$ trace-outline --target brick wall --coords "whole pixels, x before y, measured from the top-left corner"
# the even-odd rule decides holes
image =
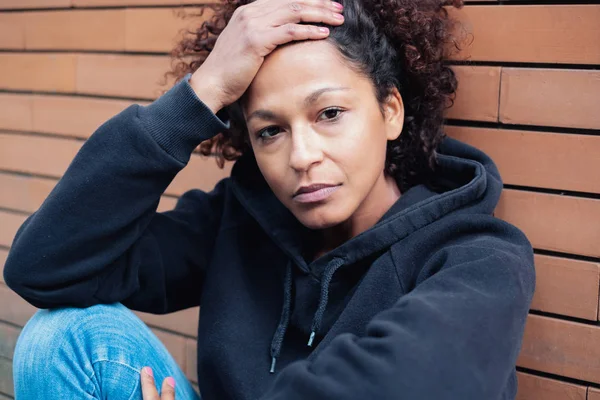
[[[448,113],[447,133],[487,151],[497,162],[506,184],[496,215],[520,227],[532,241],[536,251],[537,287],[519,361],[519,399],[600,399],[600,328],[598,321],[600,270],[600,59],[600,4],[527,3],[507,1],[470,2],[462,11],[452,11],[475,37],[472,45],[451,62],[461,81],[456,104]],[[133,102],[146,103],[157,97],[166,86],[157,84],[169,65],[168,54],[180,29],[200,24],[203,18],[181,18],[180,13],[202,7],[201,1],[171,0],[0,0],[0,211],[0,264],[2,268],[14,234],[27,215],[36,210],[55,184],[85,140],[100,124]],[[163,316],[138,313],[169,349],[191,381],[195,381],[195,337],[199,310],[193,309]],[[0,400],[13,397],[11,359],[19,331],[36,309],[19,298],[0,281]],[[195,155],[164,194],[159,210],[173,208],[178,195],[193,187],[210,190],[219,179],[229,173],[230,165],[219,171],[214,162]]]

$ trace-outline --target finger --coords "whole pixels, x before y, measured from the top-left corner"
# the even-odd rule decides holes
[[[175,382],[173,378],[171,377],[166,377],[162,384],[161,393],[161,400],[174,400],[175,398]]]
[[[288,24],[275,28],[269,33],[270,37],[270,43],[271,43],[277,46],[287,43],[293,40],[322,39],[328,36],[329,32],[328,28],[319,27],[311,25]]]
[[[289,6],[289,4],[293,2],[312,7],[323,8],[339,12],[340,8],[336,7],[333,1],[329,0],[284,0],[286,1],[278,0],[256,0],[242,7],[251,8],[257,10],[257,15],[266,15],[278,10],[284,9]]]
[[[141,369],[140,375],[142,390],[143,400],[160,400],[159,395],[156,388],[155,382],[152,371],[151,367],[145,367]]]
[[[334,7],[332,1],[328,1],[319,5],[315,5],[305,4],[299,1],[286,2],[282,3],[278,9],[268,18],[270,23],[266,26],[278,26],[290,23],[309,22],[314,22],[323,23],[334,26],[342,24],[344,22],[342,11]]]

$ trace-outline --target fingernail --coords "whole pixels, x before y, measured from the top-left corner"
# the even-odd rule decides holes
[[[146,374],[152,377],[153,377],[153,372],[151,368],[149,367],[144,367],[143,369]]]
[[[324,33],[328,33],[329,31],[329,29],[325,27],[320,27],[319,30],[320,31]]]
[[[337,2],[332,2],[333,6],[338,9],[341,10],[343,9],[343,5]]]
[[[344,16],[341,14],[334,13],[333,15],[335,16],[333,17],[337,19],[340,20],[344,19]]]
[[[166,380],[168,385],[172,387],[173,388],[175,388],[175,383],[174,378],[170,377],[167,377]]]

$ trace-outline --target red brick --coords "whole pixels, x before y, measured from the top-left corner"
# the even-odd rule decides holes
[[[68,10],[64,11],[48,11],[28,12],[23,14],[26,19],[25,42],[27,49],[56,50],[106,50],[121,51],[125,50],[125,10]]]
[[[137,9],[133,8],[126,10],[126,51],[133,51],[162,52],[169,52],[184,36],[182,29],[190,30],[193,32],[209,17],[214,13],[208,8],[183,8]],[[202,16],[193,16],[200,14],[200,10],[204,10]],[[191,36],[194,34],[188,34],[185,36]]]
[[[559,380],[541,377],[525,373],[518,372],[518,391],[516,400],[563,400],[567,399],[572,400],[586,400],[586,386],[579,385],[560,381]]]
[[[600,5],[595,4],[583,5],[561,5],[557,4],[547,5],[523,5],[505,4],[497,6],[470,5],[458,10],[448,6],[451,17],[458,17],[461,22],[458,34],[466,33],[472,35],[464,45],[465,50],[454,57],[462,60],[466,59],[475,61],[524,62],[585,64],[600,64],[600,31],[597,26],[600,19]]]
[[[53,188],[57,181],[53,179],[26,176],[0,172],[0,188],[4,189],[0,191],[0,208],[4,208],[26,212],[30,213],[37,210]]]
[[[595,193],[600,193],[600,179],[597,179],[600,168],[600,136],[588,135],[485,128],[478,127],[446,126],[445,130],[448,135],[468,143],[486,152],[497,164],[504,182],[508,184],[535,187]]]
[[[173,86],[171,81],[167,82],[163,80],[163,76],[170,68],[170,60],[168,56],[115,55],[103,54],[79,54],[77,65],[77,93],[91,94],[137,98],[154,99],[160,96],[162,92]]]
[[[33,106],[32,97],[29,95],[2,93],[0,93],[0,129],[11,130],[29,131],[33,130]]]
[[[197,340],[188,338],[186,341],[186,352],[187,356],[186,363],[186,374],[188,378],[191,382],[197,382]]]
[[[44,174],[48,176],[61,177],[79,150],[83,142],[77,140],[52,138],[40,136],[8,134],[0,132],[0,169],[19,172]]]
[[[5,285],[3,282],[0,286],[0,302],[3,306],[0,309],[0,320],[8,322],[23,327],[38,309],[27,302]]]
[[[0,357],[0,392],[6,393],[7,395],[14,396],[14,389],[12,375],[12,361]]]
[[[594,257],[600,257],[600,223],[600,200],[594,199],[505,189],[502,194],[496,212],[496,216],[517,226],[526,234],[535,248]]]
[[[76,55],[65,53],[0,53],[0,89],[42,91],[73,92],[75,87]]]
[[[8,247],[12,245],[13,239],[18,229],[26,219],[25,215],[0,210],[0,245]]]
[[[185,335],[192,336],[197,336],[199,309],[198,307],[191,308],[168,314],[161,315],[146,313],[135,311],[136,316],[137,315],[150,326],[162,328],[178,332]]]
[[[514,68],[503,67],[502,72],[500,106],[500,121],[504,123],[580,128],[600,129],[600,114],[597,109],[600,102],[600,71],[587,70]]]
[[[15,327],[4,322],[0,321],[0,356],[9,359],[13,359],[14,351],[18,337],[21,331],[21,329]]]
[[[448,118],[494,122],[498,121],[498,96],[500,88],[500,81],[501,67],[495,67],[453,66],[452,68],[456,75],[458,80],[458,87],[454,104],[447,112],[446,117]]]
[[[177,363],[183,372],[185,373],[186,361],[186,357],[185,338],[168,332],[163,331],[159,329],[152,329],[153,333],[158,337],[165,346],[173,358]]]
[[[69,7],[71,3],[71,0],[0,0],[0,9],[7,9],[46,8]]]
[[[25,48],[25,19],[22,14],[14,13],[2,13],[0,16],[0,48],[5,49],[12,49],[17,50]],[[0,2],[0,7],[2,6],[2,2]]]

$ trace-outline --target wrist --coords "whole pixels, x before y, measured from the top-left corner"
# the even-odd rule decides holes
[[[224,123],[198,96],[189,83],[191,75],[187,75],[165,93],[148,105],[137,107],[137,115],[145,129],[165,151],[182,163],[187,163],[194,149],[203,141],[211,138],[229,128],[228,124]]]
[[[221,86],[212,79],[205,76],[200,77],[195,74],[193,74],[188,82],[198,98],[215,114],[222,109],[224,105],[220,98],[221,90]]]

